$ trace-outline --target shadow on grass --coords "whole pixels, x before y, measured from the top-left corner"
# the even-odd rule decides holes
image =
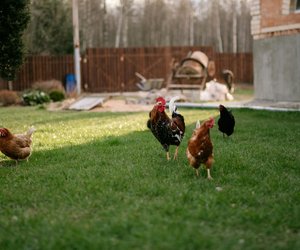
[[[17,165],[15,161],[8,158],[3,155],[3,157],[0,161],[0,168],[11,168],[19,166]]]

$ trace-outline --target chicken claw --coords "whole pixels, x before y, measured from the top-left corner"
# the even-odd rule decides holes
[[[168,151],[167,153],[167,159],[169,162],[170,159],[170,155]]]

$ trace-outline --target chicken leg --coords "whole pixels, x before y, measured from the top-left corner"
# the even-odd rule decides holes
[[[207,171],[207,178],[210,180],[214,179],[212,178],[210,173],[210,169],[213,163],[213,158],[214,157],[210,156],[205,164]]]
[[[212,178],[210,173],[210,169],[208,167],[207,172],[208,177],[206,177],[210,180],[213,180],[213,178]]]
[[[177,145],[174,155],[174,160],[177,159],[178,153],[178,149],[179,147]]]
[[[166,155],[167,155],[167,159],[169,162],[170,158],[169,150]]]

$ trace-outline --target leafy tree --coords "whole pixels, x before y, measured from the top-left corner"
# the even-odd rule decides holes
[[[10,81],[14,79],[17,71],[23,62],[24,54],[23,32],[28,24],[30,18],[30,14],[28,6],[29,0],[1,0],[0,5],[0,38],[0,75],[2,78]]]
[[[26,32],[26,44],[30,54],[65,54],[73,52],[72,17],[71,5],[70,4],[71,1],[57,0],[32,0],[30,7],[32,15],[31,21]]]
[[[81,51],[94,47],[133,47],[156,46],[173,46],[200,45],[213,46],[217,52],[248,52],[252,50],[252,39],[250,29],[250,8],[251,0],[226,0],[220,1],[214,0],[116,0],[79,0],[79,22]],[[39,54],[64,54],[73,52],[71,0],[31,0],[31,21],[26,33],[26,44],[30,53]]]

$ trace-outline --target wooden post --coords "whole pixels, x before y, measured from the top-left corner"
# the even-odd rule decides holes
[[[77,93],[79,96],[81,93],[81,80],[80,61],[80,51],[79,32],[79,27],[78,8],[78,0],[72,0],[72,5],[73,25],[73,35],[74,53],[74,57],[75,73],[76,77]]]

